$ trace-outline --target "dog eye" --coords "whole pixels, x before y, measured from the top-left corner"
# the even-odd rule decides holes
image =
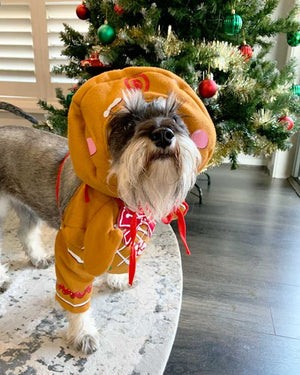
[[[124,129],[127,130],[128,130],[134,127],[135,123],[132,121],[130,121],[125,124],[124,125]]]

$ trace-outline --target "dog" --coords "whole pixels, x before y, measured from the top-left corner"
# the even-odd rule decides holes
[[[147,102],[141,89],[123,91],[122,103],[117,111],[110,111],[105,135],[110,157],[109,168],[106,179],[108,183],[117,176],[117,195],[132,212],[143,212],[151,220],[159,220],[167,215],[185,199],[186,195],[193,186],[203,161],[197,145],[191,138],[190,133],[180,110],[183,103],[176,93],[170,92],[167,97],[159,97]],[[15,210],[20,218],[20,239],[28,256],[34,266],[43,268],[51,264],[52,258],[47,255],[40,240],[40,227],[42,222],[61,231],[62,217],[84,182],[75,170],[72,155],[66,158],[70,142],[66,138],[41,130],[16,126],[2,126],[0,130],[0,225],[4,220],[10,204]],[[67,311],[68,321],[67,337],[69,342],[78,350],[88,355],[98,349],[99,340],[97,328],[89,310],[78,313]],[[127,274],[107,274],[107,283],[112,289],[125,290],[128,286]],[[9,285],[6,266],[0,264],[0,286],[4,291]],[[58,203],[57,177],[60,172]]]

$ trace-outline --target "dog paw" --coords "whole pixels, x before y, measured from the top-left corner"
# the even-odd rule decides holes
[[[128,274],[112,274],[108,273],[107,276],[106,281],[109,288],[115,291],[122,291],[130,288],[130,286],[128,282]],[[136,282],[134,282],[134,287],[136,284]]]
[[[99,335],[93,318],[91,315],[90,311],[87,311],[83,313],[74,313],[68,312],[67,315],[69,323],[67,331],[67,339],[68,343],[72,346],[78,351],[80,351],[85,354],[90,354],[94,352],[98,349]]]
[[[95,352],[98,348],[99,346],[97,338],[92,335],[88,334],[87,334],[83,336],[78,340],[75,340],[73,344],[74,348],[78,351],[80,351],[85,354],[91,354]]]
[[[39,269],[43,269],[47,268],[52,264],[54,263],[54,257],[52,254],[51,256],[47,256],[40,258],[36,258],[30,257],[31,262],[35,267]]]

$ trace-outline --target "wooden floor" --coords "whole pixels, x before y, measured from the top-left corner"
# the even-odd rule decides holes
[[[182,250],[184,284],[181,316],[176,338],[164,375],[198,374],[213,375],[300,375],[300,199],[286,180],[271,179],[264,170],[253,167],[242,167],[236,171],[230,171],[228,167],[223,166],[210,171],[212,185],[208,188],[203,176],[200,183],[203,189],[204,199],[202,206],[197,205],[197,197],[189,196],[190,211],[187,217],[187,240],[193,255],[189,256]]]

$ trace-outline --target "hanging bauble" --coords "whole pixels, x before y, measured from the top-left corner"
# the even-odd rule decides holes
[[[294,95],[300,96],[300,85],[293,85],[292,87],[292,91]]]
[[[198,89],[199,95],[204,98],[210,98],[216,94],[218,88],[216,83],[213,79],[207,78],[200,82]]]
[[[115,4],[114,7],[114,12],[119,15],[122,15],[124,13],[124,9],[118,4]]]
[[[246,41],[245,41],[242,43],[244,44],[239,47],[239,49],[240,53],[245,57],[245,61],[249,61],[251,58],[253,54],[253,50],[252,50],[251,46],[246,44]]]
[[[233,9],[231,13],[231,15],[226,16],[226,17],[224,21],[224,30],[225,34],[230,35],[234,35],[238,34],[242,27],[242,19],[239,15],[235,14],[235,10]]]
[[[99,39],[102,44],[108,44],[112,43],[116,36],[116,34],[114,28],[108,24],[106,20],[105,23],[98,28],[97,34]]]
[[[76,9],[76,13],[79,19],[83,20],[87,20],[90,16],[90,11],[86,6],[85,2],[81,3],[83,4],[78,5]]]
[[[285,125],[288,131],[292,129],[294,126],[294,122],[292,118],[288,116],[283,116],[278,119],[279,122]]]
[[[294,33],[287,33],[287,42],[290,46],[295,47],[299,45],[300,43],[300,31],[298,31]]]

